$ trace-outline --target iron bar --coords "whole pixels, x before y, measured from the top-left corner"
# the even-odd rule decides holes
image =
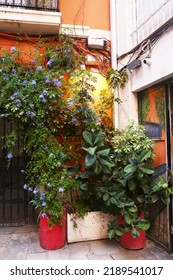
[[[57,0],[0,0],[0,8],[1,6],[4,7],[17,8],[21,8],[37,10],[42,10],[47,11],[58,12],[59,10],[59,1]]]

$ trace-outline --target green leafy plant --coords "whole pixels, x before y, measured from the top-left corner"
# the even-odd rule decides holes
[[[17,156],[15,151],[19,141],[27,159],[27,165],[25,170],[20,171],[25,174],[26,182],[23,187],[27,191],[32,192],[34,196],[32,202],[36,208],[39,208],[41,215],[49,214],[50,218],[49,221],[51,225],[57,222],[61,223],[61,218],[64,206],[68,207],[70,203],[70,194],[78,189],[79,183],[69,169],[81,157],[81,139],[83,130],[98,126],[98,117],[88,104],[93,101],[89,93],[95,89],[89,85],[88,80],[92,78],[89,72],[80,70],[80,65],[84,60],[83,55],[75,50],[75,41],[64,35],[60,35],[52,40],[48,39],[41,39],[32,44],[32,40],[28,39],[30,46],[30,50],[25,51],[19,41],[9,49],[2,50],[0,60],[0,117],[12,120],[14,124],[14,128],[13,132],[4,138],[4,147],[8,164]]]
[[[169,186],[163,177],[159,177],[156,181],[153,179],[154,169],[154,162],[153,143],[145,134],[144,126],[135,125],[133,121],[124,131],[116,131],[116,133],[112,140],[112,157],[115,163],[110,176],[103,176],[102,185],[98,187],[97,195],[103,202],[107,211],[111,213],[122,217],[124,222],[121,222],[117,219],[109,223],[109,229],[108,234],[109,238],[114,238],[118,240],[125,232],[132,230],[133,237],[136,237],[140,235],[139,229],[148,230],[150,226],[150,223],[148,210],[149,206],[159,201],[161,201],[167,205],[170,201],[170,196],[173,192],[173,188]]]

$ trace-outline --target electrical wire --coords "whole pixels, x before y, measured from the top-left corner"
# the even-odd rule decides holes
[[[131,54],[132,54],[130,58],[126,64],[118,71],[120,72],[127,68],[128,65],[131,61],[133,57],[137,54],[135,58],[136,59],[142,58],[143,56],[146,57],[150,55],[152,50],[161,39],[161,38],[165,33],[166,32],[173,27],[173,18],[172,18],[157,30],[149,36],[134,48],[118,57],[118,61],[127,56]],[[145,45],[146,47],[148,43],[148,49],[145,50]],[[148,51],[148,54],[145,53]]]
[[[77,36],[76,29],[76,20],[81,10],[85,5],[85,0],[83,0],[80,7],[79,8],[74,18],[73,25],[75,36]],[[84,28],[83,19],[82,21],[82,26],[83,32],[84,34]]]

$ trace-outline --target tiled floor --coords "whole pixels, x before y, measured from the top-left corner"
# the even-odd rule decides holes
[[[149,240],[147,240],[147,245],[145,249],[139,250],[128,250],[121,247],[118,243],[113,240],[103,240],[89,241],[76,243],[66,244],[64,248],[56,250],[45,250],[40,247],[39,242],[39,230],[37,226],[24,226],[26,227],[10,228],[0,228],[0,260],[173,260],[173,255],[169,254],[159,247],[156,244]]]

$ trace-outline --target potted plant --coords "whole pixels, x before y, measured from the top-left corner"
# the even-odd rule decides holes
[[[117,214],[117,218],[109,223],[108,237],[120,240],[120,244],[126,248],[137,249],[145,247],[145,240],[146,242],[145,232],[150,226],[150,222],[148,210],[149,206],[160,200],[164,203],[169,203],[171,194],[173,193],[173,188],[169,186],[163,177],[159,177],[157,181],[151,180],[154,173],[154,161],[153,144],[151,140],[146,137],[144,126],[135,125],[133,121],[124,131],[115,131],[115,134],[112,140],[112,154],[111,156],[114,163],[111,173],[105,176],[102,181],[102,185],[98,187],[97,195],[102,201],[110,213]]]

